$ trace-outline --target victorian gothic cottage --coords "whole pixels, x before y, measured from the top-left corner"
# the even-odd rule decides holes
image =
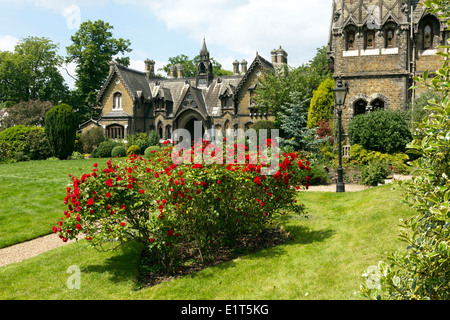
[[[446,44],[448,37],[445,23],[439,19],[437,15],[426,13],[425,7],[421,6],[419,0],[333,0],[332,19],[328,47],[328,55],[334,67],[334,79],[342,78],[343,82],[347,84],[349,89],[343,114],[344,122],[344,127],[353,116],[379,108],[387,108],[398,109],[403,108],[421,93],[410,89],[413,84],[413,75],[421,76],[427,68],[432,73],[442,66],[442,58],[435,53],[444,50],[437,46]]]
[[[161,139],[171,139],[174,130],[178,128],[187,129],[193,135],[194,121],[201,121],[204,132],[213,126],[224,133],[228,130],[249,128],[258,120],[272,120],[271,115],[258,113],[252,102],[252,98],[259,78],[267,70],[273,70],[279,65],[287,62],[287,54],[282,48],[272,51],[272,62],[267,61],[257,54],[254,60],[249,66],[245,60],[233,63],[234,75],[228,76],[214,77],[210,55],[204,42],[200,53],[200,57],[195,78],[184,78],[182,65],[171,66],[170,77],[163,79],[155,77],[154,62],[147,59],[145,63],[145,72],[141,72],[127,68],[115,62],[110,62],[110,73],[98,96],[98,101],[102,109],[100,118],[95,121],[91,120],[82,127],[83,132],[95,124],[103,127],[107,136],[114,139],[126,139],[127,135],[131,134],[156,130]]]

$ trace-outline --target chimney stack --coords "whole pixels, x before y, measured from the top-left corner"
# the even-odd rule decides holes
[[[175,69],[176,69],[175,65],[171,65],[169,68],[170,70],[170,74],[169,78],[171,79],[175,78]]]
[[[177,67],[178,74],[178,78],[180,78],[180,79],[184,77],[183,72],[184,69],[182,65],[180,64],[178,64]]]
[[[153,78],[155,75],[154,71],[155,61],[147,59],[145,61],[145,73],[147,78]]]
[[[277,59],[277,51],[278,50],[274,49],[271,51],[272,63],[274,65],[278,62]]]
[[[247,72],[247,61],[244,59],[243,59],[240,64],[241,64],[241,70],[242,74],[248,73]]]
[[[235,60],[233,63],[233,71],[234,75],[239,75],[239,61]]]

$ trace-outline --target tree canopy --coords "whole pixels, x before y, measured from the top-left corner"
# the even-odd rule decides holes
[[[0,101],[4,102],[8,101],[15,102],[34,100],[50,101],[54,103],[60,102],[69,94],[69,90],[59,70],[62,65],[63,58],[57,54],[58,45],[53,43],[50,39],[43,37],[28,37],[19,41],[15,48],[14,52],[4,51],[0,53]]]
[[[71,38],[72,44],[66,48],[67,52],[66,62],[76,62],[76,78],[75,83],[80,105],[77,111],[82,114],[82,120],[87,120],[90,116],[93,106],[95,106],[97,93],[101,88],[109,73],[109,62],[115,57],[117,61],[128,67],[130,61],[128,57],[116,57],[119,54],[124,54],[131,51],[130,46],[130,40],[121,38],[115,39],[111,31],[114,28],[109,23],[99,20],[93,22],[89,20],[80,25],[79,29]]]
[[[188,78],[196,76],[197,69],[197,65],[200,60],[200,56],[199,55],[192,59],[187,56],[183,54],[181,54],[174,57],[171,57],[168,59],[169,63],[162,68],[158,69],[160,71],[164,71],[168,77],[170,74],[170,66],[176,66],[180,63],[183,67],[183,75]],[[210,59],[213,65],[213,72],[214,76],[222,76],[231,75],[234,73],[231,71],[229,71],[222,68],[222,65],[213,58]],[[177,74],[174,75],[177,77]]]

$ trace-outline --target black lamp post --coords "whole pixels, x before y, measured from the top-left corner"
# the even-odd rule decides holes
[[[342,156],[342,132],[341,128],[342,112],[348,90],[347,86],[344,86],[340,77],[337,82],[336,86],[333,90],[334,94],[335,106],[337,108],[338,122],[338,128],[339,158],[338,177],[336,189],[336,192],[345,192],[345,185],[343,179]]]

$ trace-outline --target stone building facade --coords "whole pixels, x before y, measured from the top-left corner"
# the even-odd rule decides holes
[[[180,128],[186,129],[193,135],[194,121],[201,121],[204,133],[213,126],[225,135],[227,130],[241,129],[246,130],[259,120],[274,120],[270,114],[259,113],[254,106],[252,100],[259,78],[263,76],[264,72],[273,71],[280,65],[287,62],[287,53],[281,48],[271,51],[272,58],[271,63],[258,54],[250,65],[245,60],[233,62],[234,75],[228,76],[214,77],[210,55],[204,42],[200,54],[196,77],[187,79],[183,75],[183,69],[181,65],[171,67],[169,77],[161,79],[155,76],[155,66],[154,61],[146,59],[145,64],[145,72],[136,71],[114,62],[110,62],[110,73],[97,98],[98,102],[101,107],[101,117],[97,120],[91,120],[82,125],[82,131],[88,130],[94,126],[100,126],[104,128],[107,136],[114,139],[126,139],[128,135],[156,130],[161,140],[172,139],[174,130]]]
[[[437,15],[426,13],[425,7],[421,5],[419,0],[333,0],[332,18],[328,46],[328,56],[333,66],[335,79],[342,78],[343,82],[347,84],[349,90],[343,115],[343,122],[344,130],[352,118],[356,115],[380,108],[403,109],[420,94],[420,90],[412,90],[414,76],[421,76],[427,68],[432,73],[442,66],[442,57],[435,53],[445,50],[437,46],[447,44],[449,34],[446,30],[446,24]]]

